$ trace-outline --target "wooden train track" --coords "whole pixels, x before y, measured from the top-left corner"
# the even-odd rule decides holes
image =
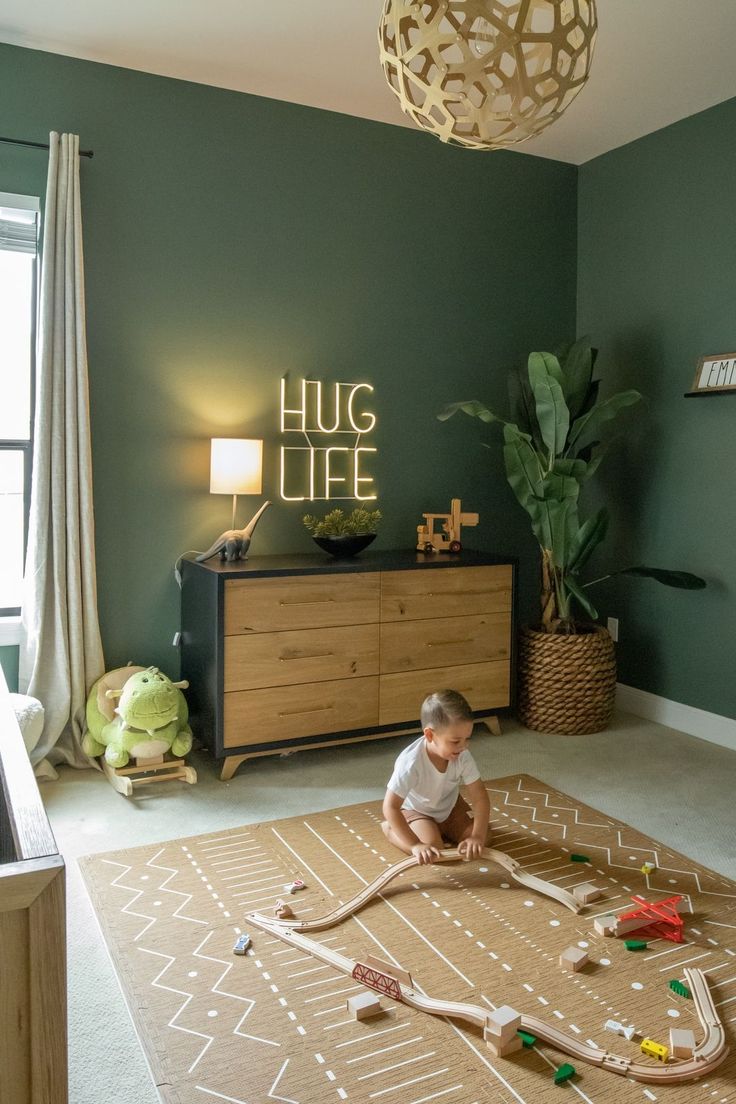
[[[703,1040],[695,1049],[691,1059],[657,1066],[634,1062],[629,1058],[587,1045],[569,1037],[557,1028],[534,1016],[521,1014],[522,1029],[531,1033],[564,1054],[619,1075],[650,1084],[680,1083],[697,1079],[710,1072],[725,1059],[729,1051],[723,1026],[717,1014],[705,976],[701,970],[686,967],[684,972],[692,993],[694,1004],[704,1032]],[[376,968],[353,960],[303,935],[287,922],[252,912],[246,917],[250,923],[290,945],[296,947],[381,993],[427,1014],[462,1020],[482,1028],[489,1022],[488,1010],[478,1005],[432,998],[391,974],[381,974]]]
[[[339,923],[363,907],[376,896],[395,878],[419,864],[416,856],[410,856],[391,866],[353,897],[334,910],[318,918],[303,921],[298,919],[279,921],[294,931],[304,932],[325,930]],[[517,861],[502,851],[485,848],[479,858],[500,866],[516,881],[530,889],[556,900],[575,913],[579,913],[584,907],[572,894],[542,879],[524,872]],[[465,861],[457,848],[441,850],[435,862]]]

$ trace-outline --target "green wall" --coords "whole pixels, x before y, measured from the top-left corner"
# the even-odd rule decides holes
[[[482,516],[471,544],[523,556],[523,612],[534,611],[533,545],[502,474],[500,452],[481,448],[481,428],[468,421],[439,425],[434,415],[450,400],[478,397],[497,404],[505,394],[505,369],[511,362],[575,332],[576,168],[514,153],[483,154],[449,148],[420,132],[34,51],[0,45],[0,134],[45,141],[49,129],[77,132],[95,159],[81,161],[100,617],[108,667],[131,660],[177,669],[170,641],[180,618],[172,566],[180,552],[205,548],[230,522],[230,500],[207,493],[210,436],[262,436],[266,441],[265,495],[275,498],[280,376],[368,382],[374,386],[378,453],[374,471],[385,521],[377,547],[411,546],[422,511],[447,509],[453,494]],[[255,532],[254,552],[311,551],[314,547],[300,523],[303,507],[275,502]],[[44,154],[0,145],[0,191],[42,193],[47,162]],[[245,500],[239,517],[248,517],[257,503]]]
[[[682,593],[642,580],[621,580],[604,593],[599,612],[620,617],[619,681],[727,717],[736,717],[732,665],[736,633],[736,596],[733,583],[736,518],[733,479],[736,468],[736,394],[686,400],[700,355],[736,351],[736,236],[734,222],[736,100],[731,100],[587,163],[579,171],[579,332],[593,333],[608,388],[634,386],[646,394],[646,409],[630,422],[622,446],[602,477],[604,493],[614,515],[607,563],[616,566],[643,563],[689,570],[708,577],[706,592]]]

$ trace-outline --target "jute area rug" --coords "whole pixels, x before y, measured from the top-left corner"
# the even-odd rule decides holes
[[[271,1101],[304,1104],[345,1100],[381,1104],[545,1104],[568,1097],[594,1104],[643,1104],[657,1100],[683,1104],[736,1101],[736,1053],[699,1082],[659,1087],[636,1082],[569,1058],[545,1043],[493,1061],[478,1029],[422,1013],[384,997],[380,1016],[358,1023],[346,1013],[346,998],[364,990],[352,978],[244,923],[248,910],[272,911],[286,884],[300,877],[308,887],[289,899],[299,918],[317,918],[349,899],[399,858],[380,831],[380,803],[375,802],[91,857],[83,860],[84,877],[162,1098],[172,1104],[267,1104]],[[541,1018],[575,1038],[645,1063],[638,1043],[603,1030],[609,1017],[667,1045],[671,1026],[690,1028],[702,1038],[692,1001],[670,991],[669,980],[682,979],[686,963],[705,970],[730,1040],[736,1021],[736,884],[528,776],[518,774],[486,783],[492,802],[492,846],[515,857],[527,871],[567,888],[592,880],[604,894],[580,916],[510,880],[500,868],[472,862],[412,869],[350,919],[312,937],[353,960],[371,954],[409,970],[417,986],[430,996],[494,1007],[504,1004]],[[626,950],[623,941],[595,935],[593,917],[630,908],[632,893],[658,900],[676,893],[685,895],[685,943],[658,940],[636,954]],[[578,974],[562,970],[557,957],[570,944],[586,948],[591,962]],[[233,941],[247,928],[253,944],[245,958],[232,955]],[[561,1087],[553,1083],[554,1070],[568,1060],[578,1075]],[[571,862],[571,853],[588,855],[590,863]],[[645,876],[639,869],[647,860],[657,871]]]

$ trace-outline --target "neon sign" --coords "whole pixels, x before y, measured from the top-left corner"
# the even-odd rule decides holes
[[[295,445],[282,445],[280,451],[280,495],[286,501],[353,499],[368,501],[377,498],[371,477],[365,470],[368,454],[376,453],[377,448],[361,443],[362,438],[373,430],[376,424],[376,415],[365,405],[374,388],[368,383],[336,383],[323,387],[322,381],[302,379],[298,382],[296,398],[287,396],[287,379],[281,378],[280,426],[282,434],[300,434],[306,443]],[[313,437],[322,443],[314,444]]]

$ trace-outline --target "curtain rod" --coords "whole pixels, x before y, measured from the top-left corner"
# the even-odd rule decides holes
[[[40,149],[49,150],[50,146],[47,144],[25,140],[21,140],[5,137],[0,137],[0,143],[12,144]],[[93,158],[94,152],[90,150],[79,150],[79,157]]]

